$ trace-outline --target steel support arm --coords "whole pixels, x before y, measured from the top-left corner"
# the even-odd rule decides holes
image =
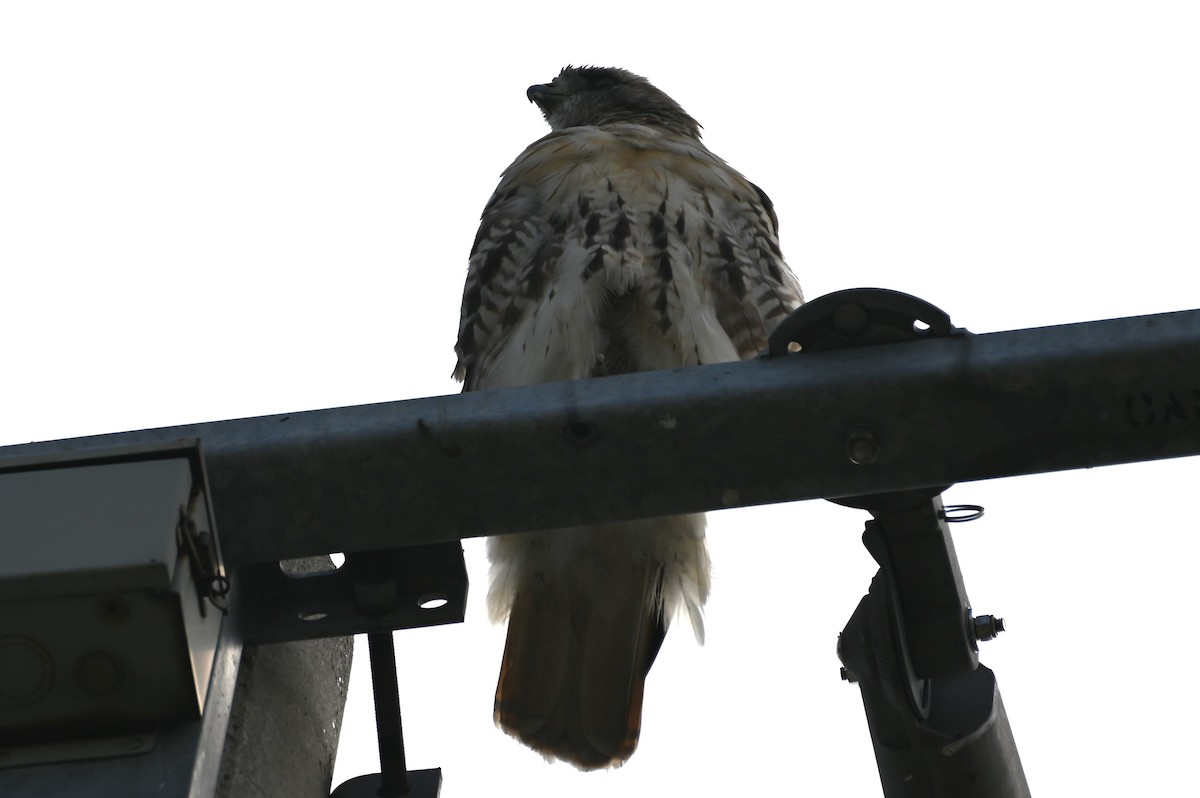
[[[1200,454],[1200,310],[786,356],[686,369],[172,427],[0,448],[0,472],[54,453],[73,457],[112,447],[196,437],[202,442],[227,559],[232,566],[341,551],[363,551],[504,532],[757,504],[891,492],[989,478]]]

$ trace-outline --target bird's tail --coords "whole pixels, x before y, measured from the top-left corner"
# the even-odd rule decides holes
[[[563,759],[586,771],[620,764],[632,754],[639,740],[644,680],[667,631],[661,611],[647,610],[655,587],[649,584],[637,596],[622,596],[602,606],[568,608],[555,605],[527,592],[518,595],[514,604],[495,699],[494,719],[503,730],[549,758]]]
[[[691,596],[683,600],[696,620],[707,591],[707,554],[703,544],[702,516],[665,519],[669,528],[649,530],[615,525],[598,530],[599,551],[591,550],[589,543],[571,548],[570,569],[528,569],[506,589],[512,590],[508,633],[495,699],[494,717],[499,727],[549,758],[565,760],[586,771],[622,764],[634,752],[639,739],[645,678],[663,641],[680,582],[679,563],[698,560],[700,575]],[[522,564],[528,565],[556,543],[535,533],[516,542],[526,548]],[[656,544],[642,556],[628,556],[644,540],[657,538]],[[679,532],[685,544],[669,543],[662,538]],[[608,558],[605,553],[614,543],[620,557]],[[626,532],[631,546],[621,545]]]

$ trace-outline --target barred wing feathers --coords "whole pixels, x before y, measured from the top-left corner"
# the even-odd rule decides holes
[[[529,147],[506,172],[485,210],[469,264],[460,324],[456,375],[468,390],[727,361],[752,356],[764,346],[769,331],[802,301],[800,288],[781,257],[773,208],[764,193],[694,139],[639,125],[572,128],[550,134]]]

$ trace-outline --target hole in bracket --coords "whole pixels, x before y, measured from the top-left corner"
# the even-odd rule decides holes
[[[917,319],[913,321],[912,327],[915,334],[920,335],[928,334],[931,329],[931,325],[921,319]]]
[[[442,608],[448,604],[449,600],[446,596],[439,594],[429,594],[418,598],[418,606],[424,610],[430,610]]]
[[[286,575],[293,577],[301,577],[316,574],[327,574],[336,572],[345,562],[345,555],[340,552],[334,552],[327,555],[327,559],[320,557],[289,559],[279,561],[280,570]]]

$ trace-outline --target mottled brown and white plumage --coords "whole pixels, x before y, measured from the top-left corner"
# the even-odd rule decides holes
[[[754,356],[765,344],[768,332],[802,301],[800,287],[781,256],[773,207],[765,194],[700,143],[698,123],[668,96],[640,77],[621,69],[568,66],[549,84],[530,87],[526,96],[540,107],[553,131],[527,148],[506,171],[484,211],[469,263],[459,330],[456,377],[473,390],[721,362]],[[620,764],[632,754],[638,740],[644,679],[676,610],[687,610],[698,639],[703,640],[701,610],[710,589],[702,514],[489,538],[488,551],[492,566],[488,605],[494,621],[509,617],[509,630],[496,693],[495,718],[500,727],[548,757],[564,759],[585,770]]]

